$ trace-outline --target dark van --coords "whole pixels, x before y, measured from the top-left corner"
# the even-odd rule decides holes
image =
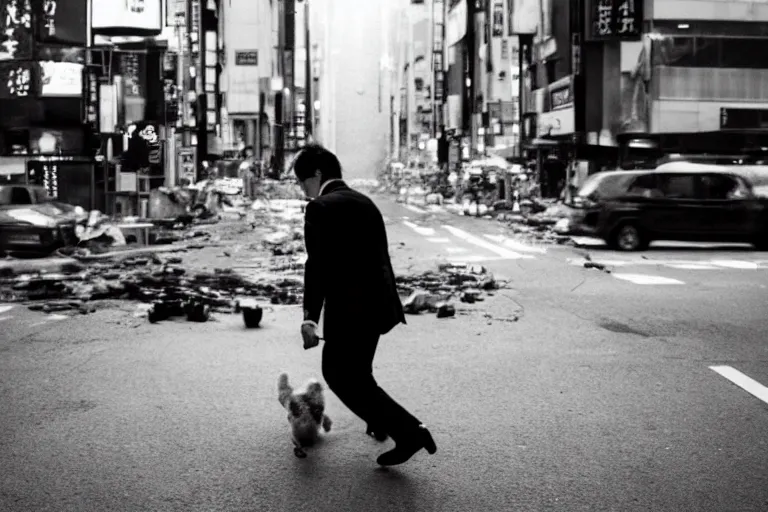
[[[706,242],[750,243],[761,250],[768,250],[768,199],[759,197],[754,192],[751,182],[745,177],[717,166],[685,163],[671,163],[652,170],[614,171],[600,173],[589,177],[572,199],[569,205],[573,210],[569,224],[569,234],[596,237],[604,240],[613,248],[625,251],[645,250],[652,241],[663,240]]]

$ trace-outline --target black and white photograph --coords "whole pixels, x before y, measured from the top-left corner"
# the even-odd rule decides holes
[[[768,512],[768,0],[0,0],[0,512]]]

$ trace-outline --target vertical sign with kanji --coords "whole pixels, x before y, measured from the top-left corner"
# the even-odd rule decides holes
[[[587,40],[638,40],[642,33],[643,11],[643,0],[587,0],[586,5],[586,27]]]
[[[0,61],[13,60],[25,60],[31,58],[33,41],[32,20],[32,13],[30,0],[0,0]]]

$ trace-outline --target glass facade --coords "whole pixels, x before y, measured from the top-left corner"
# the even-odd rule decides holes
[[[653,66],[699,68],[768,69],[768,39],[750,38],[697,37],[667,37],[661,40],[653,41],[652,50]]]

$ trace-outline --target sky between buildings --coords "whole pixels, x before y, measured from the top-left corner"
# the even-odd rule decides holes
[[[390,92],[385,73],[380,70],[387,36],[392,31],[387,22],[392,12],[405,0],[312,0],[311,8],[322,10],[315,13],[329,30],[328,43],[330,47],[325,54],[328,60],[323,85],[333,91],[332,97],[321,96],[325,101],[335,103],[320,109],[333,118],[330,123],[335,134],[335,144],[327,140],[326,145],[335,148],[343,166],[346,176],[350,178],[374,178],[387,157],[389,141],[389,98]]]

